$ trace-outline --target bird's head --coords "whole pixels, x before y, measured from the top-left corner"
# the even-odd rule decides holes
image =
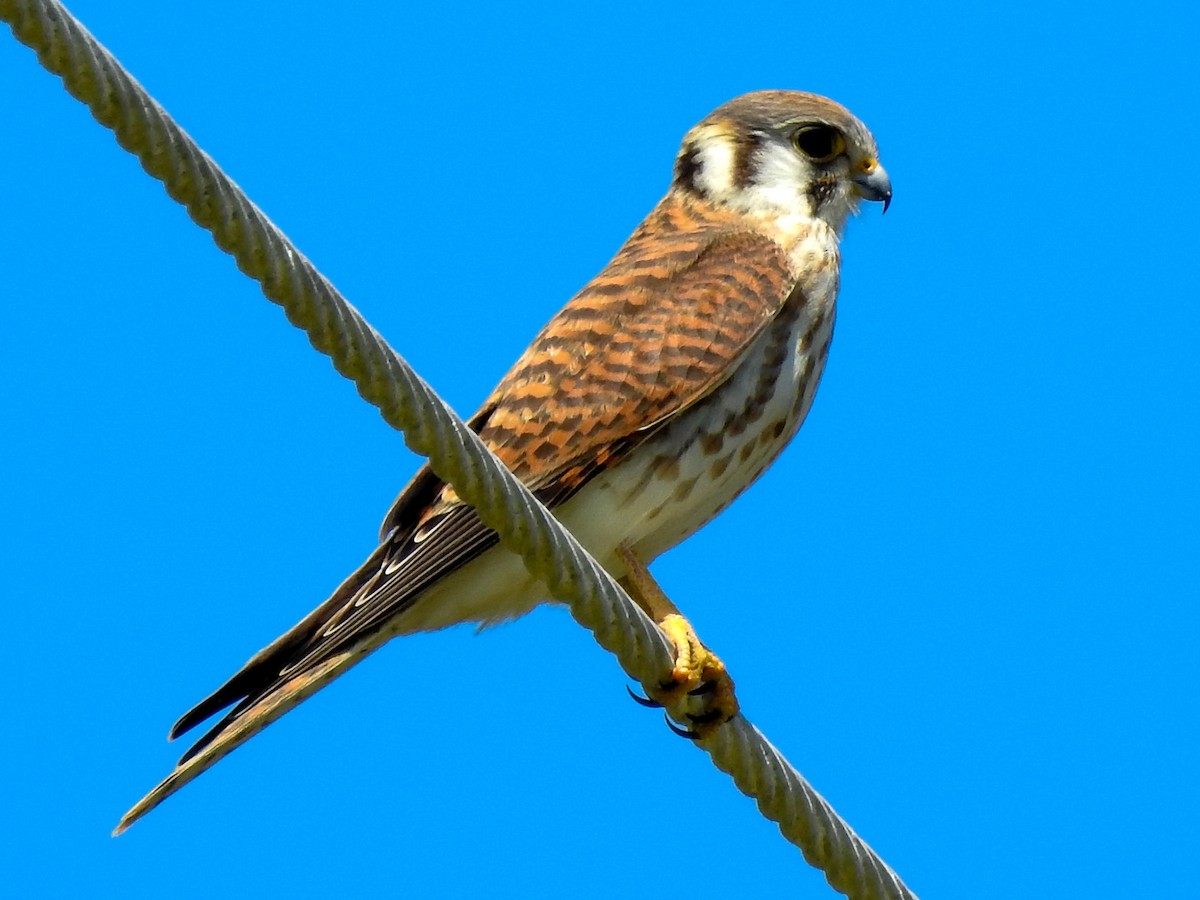
[[[842,105],[819,95],[792,91],[760,91],[740,96],[718,108],[687,133],[676,161],[673,188],[754,216],[775,219],[787,217],[821,218],[839,233],[862,199],[883,201],[885,212],[892,196],[890,179],[878,160],[875,140],[867,128]]]

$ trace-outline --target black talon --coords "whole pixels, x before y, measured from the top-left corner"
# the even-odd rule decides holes
[[[679,682],[673,679],[659,683],[660,689],[667,692],[672,691],[679,686]]]
[[[712,710],[697,715],[687,714],[687,718],[695,724],[707,724],[721,719],[723,715],[722,711],[718,710]]]
[[[640,705],[649,708],[662,708],[662,704],[649,698],[639,696],[627,685],[627,691],[632,699]]]
[[[679,727],[664,713],[664,719],[669,728],[676,734],[680,736],[694,741],[699,739],[700,735],[693,731]]]
[[[689,696],[702,696],[711,693],[715,690],[717,685],[715,680],[701,683],[698,687],[688,692]]]

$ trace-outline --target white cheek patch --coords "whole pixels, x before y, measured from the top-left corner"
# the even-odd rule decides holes
[[[733,141],[723,134],[712,133],[699,136],[697,157],[698,169],[695,181],[698,188],[708,196],[721,199],[730,198],[734,193],[733,177],[736,151]]]
[[[804,189],[815,173],[789,148],[770,141],[757,149],[752,167],[754,179],[745,192],[755,208],[764,212],[771,209],[802,215],[812,214],[810,199]]]

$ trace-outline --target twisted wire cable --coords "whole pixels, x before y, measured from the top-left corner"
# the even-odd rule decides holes
[[[672,665],[668,640],[615,582],[316,269],[65,8],[54,0],[0,0],[0,18],[9,23],[17,39],[34,49],[44,67],[62,78],[65,86],[166,189],[262,289],[357,388],[417,453],[427,456],[434,471],[480,512],[480,517],[525,564],[618,661],[631,678],[654,685]],[[856,900],[915,900],[915,896],[749,721],[739,714],[700,744],[737,785],[826,878],[834,889]]]

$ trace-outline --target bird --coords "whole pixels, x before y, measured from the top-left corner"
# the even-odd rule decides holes
[[[824,368],[834,328],[842,231],[863,200],[890,204],[893,189],[870,130],[844,106],[819,94],[766,89],[738,96],[715,109],[686,133],[675,160],[669,189],[607,265],[548,322],[467,423],[498,458],[537,496],[665,631],[677,650],[676,666],[647,703],[685,691],[708,696],[709,708],[693,719],[702,738],[738,712],[730,677],[649,575],[648,564],[720,513],[772,463],[806,418]],[[517,618],[548,599],[545,590],[459,496],[425,464],[401,492],[383,520],[378,547],[324,602],[250,659],[236,674],[182,716],[169,731],[171,741],[221,712],[225,713],[188,749],[172,772],[119,820],[116,835],[235,748],[394,637],[470,622],[485,626]]]

